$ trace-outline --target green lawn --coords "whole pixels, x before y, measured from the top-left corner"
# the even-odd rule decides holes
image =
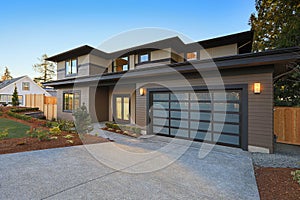
[[[8,119],[0,118],[0,130],[7,128],[9,129],[9,133],[8,138],[18,138],[25,137],[26,135],[26,131],[31,129],[30,128],[30,127],[26,125]]]

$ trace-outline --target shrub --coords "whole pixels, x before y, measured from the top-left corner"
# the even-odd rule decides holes
[[[141,134],[141,128],[137,127],[135,127],[134,133]]]
[[[39,111],[39,108],[37,107],[29,108],[31,107],[27,107],[23,108],[13,108],[9,110],[12,112],[18,113],[21,112],[28,112]]]
[[[27,131],[27,133],[30,137],[34,138],[38,138],[39,141],[49,140],[50,139],[48,131],[38,128],[34,128],[29,131]]]
[[[61,129],[59,130],[71,132],[72,131],[75,129],[75,125],[74,122],[66,120],[60,120],[57,122],[52,122],[52,126],[56,125],[57,126]]]
[[[109,122],[106,122],[105,124],[107,128],[112,128],[113,127],[113,123]]]
[[[8,130],[8,128],[5,129],[1,131],[0,132],[0,140],[7,138],[9,133]]]
[[[118,130],[120,129],[119,125],[117,124],[113,124],[112,127],[113,129]]]
[[[59,127],[58,126],[56,127],[50,128],[49,130],[49,134],[52,135],[57,135],[61,134],[61,131]]]
[[[73,135],[67,135],[63,137],[66,139],[70,139],[74,137]]]
[[[297,182],[300,186],[300,170],[295,170],[297,171],[292,171],[291,174],[293,176],[293,180],[297,181]]]
[[[87,110],[87,108],[84,103],[73,113],[73,114],[75,118],[75,123],[77,132],[80,133],[85,133],[93,130],[91,117],[90,116]]]

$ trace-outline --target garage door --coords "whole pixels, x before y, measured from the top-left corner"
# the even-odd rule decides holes
[[[149,93],[151,128],[152,133],[161,135],[208,142],[239,147],[241,147],[242,138],[242,132],[241,123],[242,119],[241,90],[226,90],[226,92],[216,90],[211,92],[205,91],[188,92],[184,91],[176,91],[176,93],[168,91],[155,91]]]

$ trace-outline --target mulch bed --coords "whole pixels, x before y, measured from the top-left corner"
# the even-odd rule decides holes
[[[297,182],[292,179],[291,171],[295,171],[297,169],[287,168],[273,168],[257,167],[256,165],[255,170],[255,174],[258,187],[260,195],[261,200],[276,200],[291,199],[296,200],[300,199],[300,186]]]
[[[21,152],[28,151],[45,149],[63,147],[80,145],[87,144],[101,143],[105,142],[109,142],[109,140],[107,139],[91,135],[86,134],[82,136],[82,134],[80,139],[79,134],[69,133],[62,133],[61,135],[57,136],[59,138],[50,140],[43,141],[39,141],[38,138],[32,138],[28,137],[24,138],[15,138],[0,140],[0,154],[3,154]],[[74,138],[68,139],[64,138],[65,135],[72,135],[73,137]],[[72,140],[73,142],[74,143],[70,143],[66,140]]]

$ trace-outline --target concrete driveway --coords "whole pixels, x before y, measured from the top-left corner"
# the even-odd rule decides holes
[[[172,140],[174,145],[166,150],[160,150],[171,143],[170,139],[156,136],[148,139],[134,139],[109,133],[107,134],[117,142],[45,150],[11,154],[0,155],[0,199],[260,199],[254,175],[252,162],[249,153],[235,148],[216,146],[203,158],[198,158],[202,143],[187,143],[182,140]],[[140,159],[139,155],[146,155],[146,159]],[[176,154],[182,149],[184,153]],[[150,154],[157,151],[159,154]]]

